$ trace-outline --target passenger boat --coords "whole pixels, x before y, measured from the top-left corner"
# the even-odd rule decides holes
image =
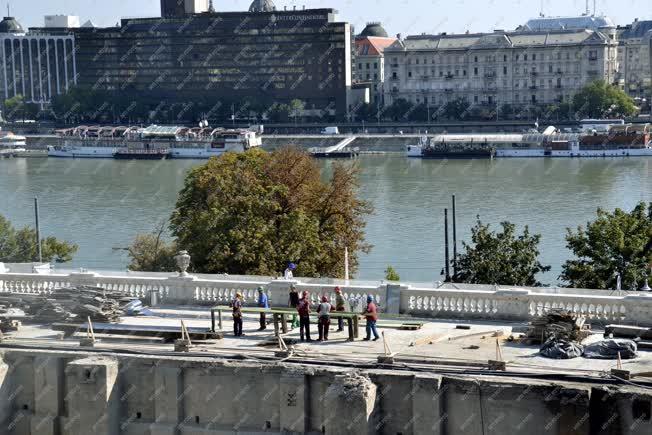
[[[408,157],[417,157],[425,159],[490,159],[494,157],[496,153],[495,144],[484,135],[437,135],[431,138],[422,138],[419,145],[410,145],[406,148]]]
[[[0,157],[15,157],[20,155],[26,152],[26,144],[27,138],[23,136],[16,135],[10,132],[0,133]]]
[[[652,156],[651,128],[649,124],[629,125],[612,125],[606,133],[577,134],[573,133],[563,134],[553,127],[549,127],[542,133],[516,134],[498,134],[438,135],[429,140],[422,138],[420,145],[411,145],[407,147],[407,157],[431,158],[428,153],[432,153],[434,143],[447,144],[445,149],[439,149],[437,158],[477,158],[476,152],[469,152],[469,146],[474,145],[473,150],[484,149],[486,153],[492,150],[497,158],[552,157],[584,158],[589,157],[645,157]]]
[[[227,152],[242,152],[262,145],[261,137],[253,130],[212,128],[204,127],[193,128],[173,126],[161,126],[153,125],[146,128],[134,127],[93,127],[83,126],[57,131],[62,144],[48,147],[48,155],[54,157],[85,158],[129,158],[150,160],[163,158],[184,159],[206,159],[219,156]]]

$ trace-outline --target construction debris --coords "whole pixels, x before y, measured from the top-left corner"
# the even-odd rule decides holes
[[[634,341],[625,339],[610,339],[597,342],[587,346],[584,351],[583,357],[591,359],[608,359],[612,360],[619,359],[633,359],[637,357],[637,345]]]
[[[582,356],[584,350],[583,346],[576,342],[567,340],[560,338],[551,337],[540,349],[540,354],[545,357],[553,359],[573,359]]]
[[[552,338],[559,340],[581,343],[585,339],[591,334],[590,326],[585,324],[586,317],[561,309],[549,309],[545,315],[534,320],[530,323],[527,336],[530,341],[534,343],[546,343]]]
[[[126,306],[138,298],[128,297],[121,292],[109,291],[99,287],[82,286],[57,289],[51,294],[43,295],[21,294],[21,296],[0,294],[0,305],[18,307],[24,310],[30,320],[41,323],[67,322],[78,318],[83,319],[89,318],[93,321],[100,322],[119,322]]]

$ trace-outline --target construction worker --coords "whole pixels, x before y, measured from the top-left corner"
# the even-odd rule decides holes
[[[376,326],[378,318],[377,308],[373,301],[374,301],[373,295],[367,295],[367,306],[363,314],[366,319],[366,338],[364,338],[364,341],[369,341],[371,338],[371,333],[373,332],[374,337],[373,341],[376,341],[380,339]]]
[[[304,291],[300,300],[297,307],[297,311],[299,316],[300,332],[300,340],[310,342],[313,340],[310,337],[310,314],[311,310],[310,306],[309,293],[306,291]]]
[[[296,310],[298,306],[299,302],[299,295],[296,287],[294,284],[290,286],[289,298],[288,301],[288,306]],[[299,322],[297,314],[292,314],[291,328],[294,329],[295,327],[299,327]]]
[[[323,296],[322,300],[317,309],[318,315],[318,325],[319,341],[328,341],[328,336],[330,325],[330,314],[332,307],[327,296]]]
[[[264,287],[258,287],[258,304],[257,302],[259,308],[270,309],[269,305],[268,296],[264,292]],[[259,331],[267,330],[266,316],[266,312],[260,312],[260,326]]]
[[[243,324],[242,308],[243,304],[243,298],[242,294],[238,292],[235,297],[231,304],[233,312],[234,330],[234,335],[238,337],[245,336],[242,332]]]
[[[334,291],[335,291],[335,311],[341,312],[345,312],[345,300],[342,294],[340,287],[336,287]],[[344,320],[341,316],[338,319],[338,327],[337,331],[341,333],[344,329]]]

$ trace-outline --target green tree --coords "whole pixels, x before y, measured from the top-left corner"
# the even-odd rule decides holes
[[[291,112],[289,105],[284,104],[275,104],[268,110],[268,115],[269,119],[273,122],[281,123],[288,122],[290,118]]]
[[[622,117],[631,116],[637,113],[638,109],[634,104],[634,100],[623,91],[617,87],[609,84],[601,79],[590,83],[583,87],[573,98],[573,110],[582,116],[594,118],[611,117]]]
[[[174,257],[178,251],[176,243],[165,240],[164,235],[167,229],[165,223],[159,226],[157,230],[149,234],[137,235],[135,239],[128,249],[128,253],[131,260],[128,269],[132,271],[163,272],[172,272],[177,270],[176,264]]]
[[[298,99],[295,99],[290,102],[289,106],[289,110],[296,124],[298,116],[299,117],[303,115],[302,114],[305,108],[305,104],[302,100]]]
[[[256,149],[240,154],[228,153],[192,170],[187,176],[171,219],[171,228],[179,248],[188,250],[192,258],[192,270],[204,273],[220,273],[270,275],[282,271],[290,260],[297,263],[299,276],[323,276],[344,277],[344,247],[349,249],[350,270],[354,273],[358,266],[358,253],[370,250],[364,239],[365,217],[371,210],[371,205],[357,198],[358,172],[355,166],[344,164],[333,165],[331,179],[324,182],[316,162],[305,152],[292,148],[284,148],[271,153]]]
[[[387,108],[385,112],[388,118],[395,121],[398,121],[406,119],[410,112],[413,106],[413,103],[401,98],[396,100]]]
[[[542,265],[538,258],[540,254],[539,247],[541,236],[537,234],[531,235],[527,226],[521,235],[516,235],[516,228],[514,224],[507,222],[501,223],[502,231],[498,232],[491,231],[490,226],[482,223],[478,217],[477,225],[472,229],[471,245],[463,242],[463,253],[459,254],[457,260],[457,274],[454,281],[472,284],[493,284],[531,286],[537,286],[541,284],[536,279],[537,274],[549,271],[551,267]]]
[[[568,247],[577,258],[569,260],[564,264],[561,277],[568,285],[579,288],[612,289],[616,287],[617,273],[621,276],[623,290],[641,286],[652,265],[652,204],[640,203],[630,212],[617,209],[611,213],[598,208],[596,221],[587,223],[586,228],[578,227],[576,231],[569,229],[566,238]]]
[[[466,99],[462,98],[458,98],[445,104],[443,112],[444,113],[444,117],[450,120],[460,120],[464,118],[468,115],[470,104]]]
[[[400,281],[400,276],[394,268],[391,265],[387,266],[387,267],[385,271],[385,278],[387,281],[396,282]]]
[[[38,247],[36,241],[36,230],[28,227],[20,229],[15,229],[7,219],[0,215],[0,262],[14,263],[31,262],[38,261]],[[73,256],[78,249],[78,246],[65,241],[61,241],[53,237],[46,237],[41,240],[42,254],[42,258],[44,262],[52,262],[63,263],[71,261]]]

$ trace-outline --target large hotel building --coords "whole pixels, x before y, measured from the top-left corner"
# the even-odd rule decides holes
[[[128,90],[135,99],[138,94],[169,103],[191,103],[200,99],[239,101],[250,98],[267,105],[299,99],[305,103],[305,110],[331,114],[343,119],[348,110],[352,78],[353,34],[350,24],[336,21],[334,9],[277,10],[269,0],[255,0],[248,12],[215,12],[208,0],[161,0],[162,18],[123,19],[117,28],[75,28],[76,57],[79,68],[78,85],[108,91]]]

